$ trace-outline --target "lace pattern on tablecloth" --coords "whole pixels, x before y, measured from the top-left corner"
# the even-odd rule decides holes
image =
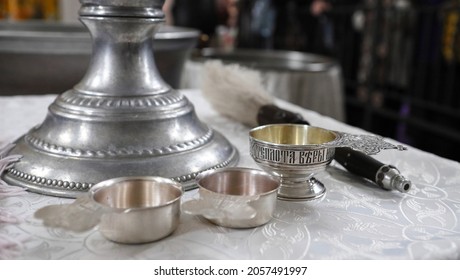
[[[0,206],[0,259],[9,259],[18,256],[21,252],[23,247],[22,240],[18,240],[10,237],[7,235],[2,233],[2,227],[7,224],[18,224],[23,220],[12,213],[8,211],[8,209]],[[18,155],[7,155],[8,153],[14,146],[13,144],[8,144],[4,146],[0,146],[0,176],[8,169],[12,167],[13,164],[22,157]],[[13,196],[21,195],[26,193],[24,189],[19,187],[9,185],[0,178],[0,199]]]

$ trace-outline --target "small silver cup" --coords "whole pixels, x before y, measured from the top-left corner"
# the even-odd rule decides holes
[[[90,196],[94,202],[98,204],[105,209],[104,213],[101,217],[98,229],[103,236],[110,240],[121,243],[142,243],[151,242],[165,237],[172,233],[178,226],[180,218],[180,210],[181,198],[183,191],[180,184],[171,180],[159,177],[123,177],[105,181],[95,185],[90,191]]]
[[[199,198],[183,203],[182,208],[185,213],[202,216],[213,223],[220,226],[234,228],[248,228],[260,226],[270,221],[276,207],[277,193],[280,184],[278,179],[261,170],[234,167],[207,171],[199,174],[196,179],[197,184],[199,187]]]
[[[281,184],[278,194],[279,198],[285,200],[308,200],[321,198],[325,193],[326,189],[322,183],[312,176],[317,173],[324,170],[334,157],[335,150],[334,145],[335,141],[339,139],[340,135],[332,131],[321,128],[304,125],[280,124],[268,125],[255,128],[250,131],[250,153],[252,157],[261,168],[271,174],[280,178]]]
[[[181,198],[183,194],[183,188],[181,184],[166,178],[149,176],[133,176],[110,179],[94,185],[86,194],[79,197],[72,203],[66,204],[48,205],[39,209],[34,213],[34,217],[43,221],[44,225],[50,227],[61,228],[75,232],[83,232],[96,227],[103,236],[109,240],[120,243],[133,244],[152,242],[168,236],[178,227],[180,216]]]

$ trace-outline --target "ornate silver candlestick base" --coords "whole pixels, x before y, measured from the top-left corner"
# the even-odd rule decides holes
[[[164,0],[81,0],[80,18],[90,31],[93,39],[93,56],[88,70],[83,80],[72,89],[62,94],[50,105],[48,115],[42,124],[32,129],[16,142],[16,148],[9,153],[24,156],[4,177],[5,181],[22,186],[39,193],[67,197],[75,197],[88,190],[92,185],[110,178],[125,176],[141,176],[152,175],[166,177],[182,183],[187,188],[194,187],[194,177],[202,171],[236,164],[238,157],[237,151],[224,137],[200,121],[196,116],[193,105],[179,92],[174,90],[162,80],[157,71],[153,56],[151,39],[158,25],[163,22],[164,15],[161,10]]]

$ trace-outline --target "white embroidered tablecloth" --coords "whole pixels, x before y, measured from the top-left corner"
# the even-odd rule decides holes
[[[315,176],[326,185],[327,191],[325,198],[319,202],[293,202],[279,201],[273,220],[264,226],[251,229],[231,229],[215,226],[197,217],[182,213],[180,227],[170,236],[157,242],[140,245],[122,245],[108,241],[102,237],[96,229],[78,234],[58,229],[44,227],[39,221],[33,218],[34,211],[44,205],[60,203],[69,203],[73,200],[28,193],[0,199],[0,209],[19,219],[20,223],[0,223],[0,236],[12,242],[14,248],[0,249],[9,250],[8,258],[29,259],[460,259],[460,164],[411,147],[406,151],[386,150],[375,156],[381,161],[395,165],[414,184],[408,194],[381,190],[369,182],[346,172],[334,162],[325,171]],[[54,100],[55,95],[41,96],[28,96],[0,97],[0,144],[11,142],[44,119],[49,104]],[[200,119],[226,136],[240,152],[239,166],[258,168],[249,155],[248,132],[249,128],[219,115],[210,106],[197,90],[182,90],[184,94],[191,100]],[[362,134],[366,132],[285,102],[278,99],[278,104],[284,108],[299,112],[313,125],[346,132]],[[184,202],[196,194],[196,189],[185,193]]]

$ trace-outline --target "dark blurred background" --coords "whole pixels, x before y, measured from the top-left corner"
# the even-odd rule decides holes
[[[424,0],[420,1],[398,0],[253,0],[224,1],[237,7],[236,26],[228,26],[237,30],[232,47],[236,49],[241,48],[283,50],[291,50],[328,56],[338,60],[342,69],[346,98],[346,122],[374,133],[393,138],[421,149],[458,161],[460,157],[460,74],[458,70],[460,61],[460,0]],[[201,42],[201,47],[215,47],[219,39],[212,39],[220,35],[206,24],[206,41]],[[221,17],[214,22],[215,26],[225,24],[226,17]],[[174,0],[178,2],[193,2],[198,9],[200,1]],[[188,22],[176,22],[186,26]]]

